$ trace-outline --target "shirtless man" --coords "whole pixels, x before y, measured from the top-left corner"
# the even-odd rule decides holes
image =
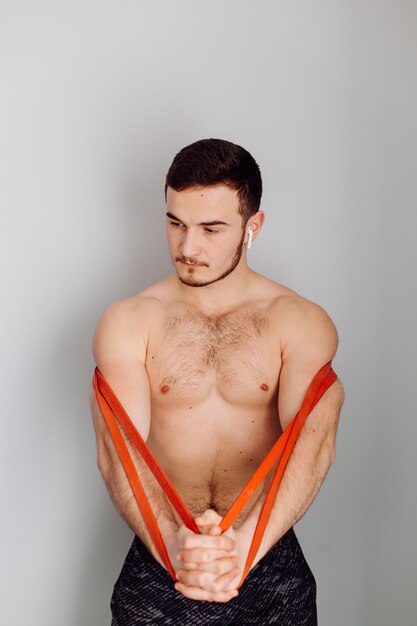
[[[126,434],[122,433],[154,512],[178,581],[174,584],[158,554],[141,515],[92,388],[90,402],[97,439],[99,469],[117,509],[136,535],[114,589],[111,603],[114,626],[141,624],[279,624],[283,626],[316,625],[316,584],[292,528],[310,506],[335,458],[336,427],[345,392],[339,379],[329,387],[309,415],[291,454],[258,553],[240,590],[236,590],[270,479],[266,478],[230,529],[221,534],[218,524],[244,486],[299,409],[310,382],[319,369],[334,358],[338,341],[336,328],[324,309],[288,288],[256,273],[247,266],[248,239],[253,246],[266,218],[259,208],[263,186],[258,165],[246,150],[225,140],[200,140],[178,152],[168,172],[166,182],[166,233],[175,273],[131,298],[111,304],[100,317],[92,345],[97,365],[195,519],[201,535],[187,529],[169,503]]]

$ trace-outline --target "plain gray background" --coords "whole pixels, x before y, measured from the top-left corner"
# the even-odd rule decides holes
[[[417,4],[411,1],[194,1],[188,0],[32,2],[0,2],[1,136],[0,184],[2,255],[2,513],[1,518],[2,622],[8,626],[104,626],[110,623],[109,598],[133,535],[114,510],[96,467],[95,439],[88,406],[88,391],[93,371],[91,337],[99,315],[111,301],[130,296],[172,272],[164,236],[164,176],[175,153],[186,144],[205,137],[220,137],[241,144],[253,154],[263,171],[265,224],[249,256],[252,268],[319,303],[329,312],[339,331],[340,345],[333,366],[345,385],[346,399],[339,427],[336,462],[314,504],[295,530],[318,582],[319,626],[413,626],[417,621],[416,374],[416,320]]]

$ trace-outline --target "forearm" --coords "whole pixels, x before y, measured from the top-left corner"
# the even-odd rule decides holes
[[[98,465],[112,500],[118,512],[132,530],[145,544],[156,560],[165,568],[156,550],[137,503],[113,442],[108,435],[100,441],[98,439]],[[165,543],[169,543],[172,536],[176,534],[179,526],[175,519],[170,505],[160,487],[156,482],[148,468],[130,442],[124,437],[137,472],[146,494]]]
[[[314,501],[332,463],[332,454],[328,445],[324,445],[318,453],[314,453],[308,458],[295,448],[288,464],[277,493],[268,523],[257,555],[254,562],[254,566],[284,534],[303,516]]]
[[[334,459],[335,442],[337,423],[337,415],[326,424],[318,424],[314,417],[311,423],[307,422],[299,437],[290,457],[279,487],[259,550],[252,565],[252,568],[286,532],[304,515],[314,500]],[[265,485],[264,493],[241,526],[237,531],[240,541],[248,546],[252,539],[255,528],[266,493],[267,485]]]

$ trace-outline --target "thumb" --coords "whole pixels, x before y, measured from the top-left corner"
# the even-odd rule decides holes
[[[195,522],[201,531],[206,534],[221,534],[221,529],[219,528],[222,518],[217,512],[212,509],[208,509],[199,516],[195,518]]]

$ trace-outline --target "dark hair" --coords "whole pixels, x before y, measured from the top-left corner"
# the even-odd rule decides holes
[[[239,199],[239,211],[245,224],[251,215],[259,210],[262,193],[262,182],[259,166],[249,152],[242,147],[231,142],[219,139],[204,139],[195,142],[185,147],[176,154],[166,176],[165,191],[165,199],[168,186],[178,191],[195,186],[207,186],[219,184],[224,184],[237,191]]]

